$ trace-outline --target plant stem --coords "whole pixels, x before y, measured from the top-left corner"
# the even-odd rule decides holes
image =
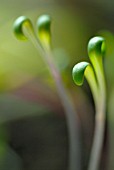
[[[104,74],[102,62],[101,60],[100,65],[98,63],[96,68],[95,66],[95,70],[98,82],[99,88],[98,104],[97,104],[96,108],[95,123],[94,136],[92,148],[90,158],[88,170],[98,170],[99,168],[100,161],[101,157],[102,150],[104,137],[105,124],[106,114],[106,90]]]
[[[58,69],[55,64],[53,60],[53,58],[51,50],[43,49],[42,46],[41,47],[38,40],[34,35],[34,34],[29,28],[23,27],[24,34],[29,38],[40,53],[42,57],[43,57],[46,64],[47,64],[51,74],[53,78],[54,79],[58,94],[60,98],[60,99],[65,111],[66,118],[68,130],[69,144],[69,160],[68,169],[71,170],[77,170],[75,169],[81,170],[81,149],[80,144],[81,146],[80,136],[81,138],[80,133],[79,120],[73,105],[67,94],[67,92],[64,86]]]
[[[100,161],[101,157],[102,148],[104,136],[105,124],[105,111],[98,109],[100,110],[96,113],[95,120],[95,130],[94,135],[93,144],[91,152],[90,161],[88,170],[98,170],[99,168]]]
[[[55,65],[54,67],[54,63],[51,59],[49,66],[50,64],[50,67],[49,67],[52,74],[53,78],[55,81],[56,87],[60,98],[65,111],[67,124],[68,128],[69,145],[69,170],[76,170],[78,166],[78,169],[81,169],[80,164],[81,166],[81,162],[80,145],[79,123],[78,116],[77,118],[76,112],[72,103],[67,94],[67,92],[62,82],[59,71]],[[53,69],[51,66],[51,65],[53,65]],[[53,62],[53,64],[51,63]]]
[[[85,76],[87,80],[91,90],[93,97],[95,105],[95,107],[96,109],[99,105],[99,101],[97,100],[99,95],[99,90],[97,82],[94,71],[91,65],[88,65],[88,66],[85,71]]]

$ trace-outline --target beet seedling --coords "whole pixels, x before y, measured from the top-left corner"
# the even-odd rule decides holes
[[[100,37],[95,37],[91,39],[88,44],[88,53],[91,63],[91,64],[86,62],[82,62],[75,65],[72,72],[74,82],[78,85],[82,85],[83,84],[84,76],[86,78],[91,89],[91,91],[93,95],[95,106],[95,112],[96,110],[95,119],[95,127],[93,143],[91,152],[90,156],[89,167],[88,165],[88,170],[98,170],[100,161],[102,148],[104,136],[105,123],[106,113],[106,86],[104,73],[103,62],[103,57],[105,50],[105,42],[104,38]]]
[[[80,170],[81,163],[80,146],[80,139],[79,124],[77,115],[73,105],[70,98],[68,97],[67,92],[63,84],[59,70],[56,65],[53,59],[53,54],[51,46],[51,32],[50,28],[51,24],[51,19],[49,15],[43,15],[39,17],[37,21],[37,29],[38,31],[37,36],[32,25],[32,22],[26,16],[22,16],[16,19],[16,20],[14,23],[14,32],[17,38],[21,40],[25,40],[27,39],[31,41],[34,45],[40,54],[47,65],[55,83],[60,99],[65,111],[66,119],[68,128],[69,146],[69,170],[76,170],[78,167],[78,170]]]

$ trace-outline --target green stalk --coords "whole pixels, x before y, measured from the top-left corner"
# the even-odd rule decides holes
[[[90,65],[86,68],[85,72],[85,76],[87,80],[91,90],[93,97],[95,105],[96,110],[97,109],[99,104],[98,98],[99,94],[99,90],[97,82],[94,71],[91,65]]]
[[[98,103],[96,107],[95,122],[94,136],[93,143],[91,151],[89,165],[88,170],[98,170],[99,168],[101,157],[102,150],[103,146],[104,134],[105,127],[106,111],[106,89],[103,66],[102,55],[103,55],[101,47],[104,40],[100,37],[98,37],[97,41],[92,44],[93,45],[89,52],[90,59],[93,65],[96,74],[97,82],[98,80],[99,94],[97,99],[98,101]]]
[[[105,85],[103,73],[100,68],[101,75],[99,75],[98,84],[99,82],[99,90],[100,92],[98,100],[98,104],[96,108],[95,121],[95,125],[94,136],[92,148],[90,158],[89,166],[88,170],[98,170],[101,158],[102,149],[103,145],[104,133],[105,127],[106,111],[106,98]],[[98,70],[98,67],[97,68]]]

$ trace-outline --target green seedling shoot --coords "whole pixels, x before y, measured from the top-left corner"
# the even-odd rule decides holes
[[[51,45],[51,30],[50,32],[51,21],[50,23],[51,19],[49,15],[44,15],[40,17],[39,17],[37,21],[38,35],[39,38],[41,43],[42,43],[42,46],[46,49],[44,50],[48,49],[46,50],[50,49]]]
[[[95,108],[96,113],[95,116],[95,127],[93,143],[91,151],[89,164],[88,169],[89,170],[98,170],[99,168],[100,161],[102,148],[104,136],[105,123],[106,113],[106,86],[104,73],[103,64],[103,58],[105,51],[105,42],[104,38],[100,37],[95,37],[91,39],[88,44],[88,53],[91,64],[87,62],[81,62],[75,65],[72,72],[73,79],[76,84],[80,86],[81,84],[82,86],[84,79],[84,75],[87,80],[94,98]]]
[[[29,39],[34,45],[40,54],[47,65],[55,83],[60,99],[65,111],[67,124],[68,128],[69,140],[69,160],[68,167],[69,165],[69,170],[76,170],[78,167],[78,170],[82,169],[81,168],[80,165],[81,167],[80,142],[81,144],[80,139],[79,124],[77,115],[73,105],[70,98],[69,98],[66,90],[63,84],[59,70],[56,65],[53,59],[53,54],[51,46],[51,32],[50,28],[51,24],[51,19],[49,15],[43,15],[39,17],[37,21],[37,31],[38,29],[37,35],[35,32],[31,22],[27,17],[23,16],[20,17],[16,19],[16,20],[14,23],[14,32],[17,38],[23,40]]]

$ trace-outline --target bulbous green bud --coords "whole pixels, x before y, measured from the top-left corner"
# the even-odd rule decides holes
[[[29,19],[25,16],[21,16],[15,20],[13,28],[14,28],[14,32],[17,38],[21,40],[25,40],[28,39],[24,34],[23,30],[23,26],[28,27],[32,29],[32,24],[30,20],[31,19]]]
[[[38,33],[39,38],[42,44],[46,46],[46,47],[50,46],[51,40],[51,30],[50,32],[51,19],[49,15],[43,15],[39,17],[37,21]]]
[[[50,32],[50,29],[51,19],[49,15],[43,15],[39,17],[37,21],[38,32],[43,31]]]
[[[83,84],[84,78],[84,74],[86,69],[88,65],[91,65],[87,62],[81,62],[77,64],[73,67],[72,76],[75,83],[76,84],[80,86]]]
[[[106,48],[105,41],[103,37],[98,36],[96,37],[95,37],[91,39],[90,40],[88,44],[88,51],[89,57],[95,56],[95,55],[99,56],[104,55]]]

